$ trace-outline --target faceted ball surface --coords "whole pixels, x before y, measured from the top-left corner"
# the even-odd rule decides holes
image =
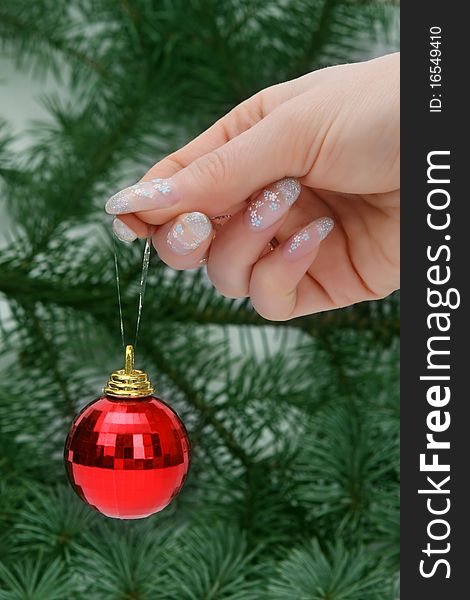
[[[81,499],[100,512],[110,517],[125,519],[143,518],[159,511],[168,505],[181,489],[188,471],[190,459],[189,441],[184,425],[175,412],[162,401],[152,396],[136,399],[121,399],[104,396],[99,398],[84,408],[74,421],[66,441],[64,457],[68,476],[73,487]]]

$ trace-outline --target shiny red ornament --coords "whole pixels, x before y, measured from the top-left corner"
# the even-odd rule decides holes
[[[65,447],[65,463],[69,479],[74,489],[81,499],[100,512],[110,517],[122,519],[136,519],[146,517],[165,508],[180,491],[187,475],[190,459],[190,447],[187,433],[181,420],[169,406],[154,396],[139,398],[118,398],[105,395],[86,406],[73,422]]]

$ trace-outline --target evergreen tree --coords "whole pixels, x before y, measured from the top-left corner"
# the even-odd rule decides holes
[[[221,298],[209,285],[203,270],[176,274],[152,256],[137,357],[157,385],[158,395],[174,405],[192,436],[193,460],[186,486],[175,502],[161,513],[142,521],[115,522],[94,512],[74,495],[67,483],[62,458],[63,442],[74,415],[99,394],[109,373],[122,365],[111,231],[102,209],[107,196],[136,180],[156,160],[175,149],[258,89],[321,67],[367,56],[376,40],[386,37],[390,50],[396,42],[389,35],[395,9],[389,3],[347,0],[3,0],[0,7],[0,45],[30,75],[54,77],[61,91],[44,98],[51,120],[34,124],[34,135],[19,152],[6,122],[0,130],[1,215],[8,220],[8,235],[0,244],[0,364],[3,372],[0,393],[0,600],[158,600],[395,600],[398,596],[398,297],[282,323],[264,322],[246,302]],[[143,245],[119,246],[123,311],[130,331],[135,308]]]

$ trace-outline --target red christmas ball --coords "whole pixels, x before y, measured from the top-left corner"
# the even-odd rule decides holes
[[[165,508],[181,489],[188,471],[190,459],[190,447],[187,433],[183,424],[176,413],[166,404],[154,396],[139,398],[117,398],[105,395],[86,406],[76,418],[73,423],[65,444],[65,463],[69,479],[74,489],[81,499],[100,512],[110,517],[125,519],[134,519],[146,517]]]

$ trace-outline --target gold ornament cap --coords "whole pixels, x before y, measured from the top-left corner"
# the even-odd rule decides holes
[[[136,398],[149,396],[155,391],[146,372],[134,368],[134,349],[132,345],[127,345],[125,353],[125,368],[112,373],[104,390],[105,395],[122,398]]]

